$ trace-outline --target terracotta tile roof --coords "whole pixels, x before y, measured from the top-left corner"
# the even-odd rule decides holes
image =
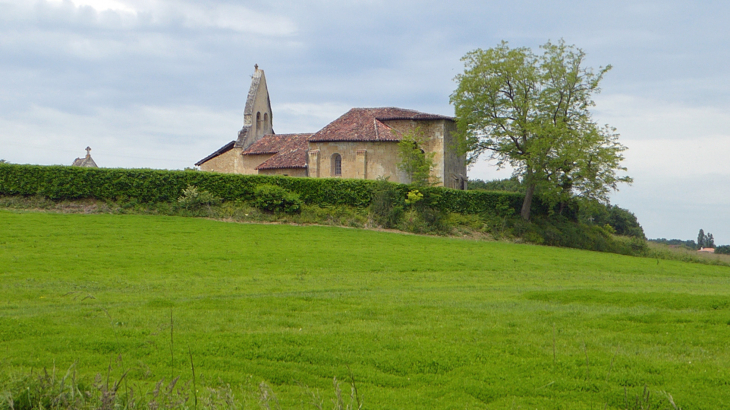
[[[243,155],[275,154],[297,139],[300,134],[268,134],[252,144],[241,153]],[[305,135],[311,135],[310,133]]]
[[[452,117],[423,113],[413,110],[389,107],[390,108],[354,108],[349,111],[310,137],[310,141],[314,142],[335,141],[400,141],[400,135],[385,123],[390,120],[445,120],[454,121]]]
[[[313,134],[309,133],[302,133],[298,134],[290,134],[266,135],[242,152],[243,155],[275,154],[256,168],[257,170],[262,169],[301,168],[306,168],[307,164],[307,154],[308,146],[307,139]]]

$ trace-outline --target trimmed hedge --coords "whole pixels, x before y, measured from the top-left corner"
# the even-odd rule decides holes
[[[256,186],[267,184],[275,185],[298,194],[304,203],[323,206],[338,205],[365,207],[369,206],[376,181],[366,180],[323,178],[303,178],[275,176],[226,174],[211,172],[154,170],[150,169],[108,169],[61,166],[48,166],[0,164],[0,194],[28,196],[39,195],[55,200],[69,200],[89,198],[107,200],[133,199],[145,203],[171,202],[177,200],[185,188],[191,185],[226,200],[253,200]],[[493,191],[465,191],[436,187],[426,188],[418,187],[432,207],[445,211],[466,214],[476,214],[495,211],[506,205],[518,214],[524,197],[518,193]],[[532,210],[532,215],[547,215],[550,207],[539,199],[534,198]],[[413,187],[401,184],[392,184],[404,197]],[[566,216],[574,221],[577,214],[577,206],[571,206]]]

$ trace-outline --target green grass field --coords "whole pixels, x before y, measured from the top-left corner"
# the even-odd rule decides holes
[[[625,397],[637,397],[646,385],[657,398],[667,391],[684,410],[730,408],[730,268],[545,247],[429,237],[330,227],[225,223],[200,219],[152,216],[31,213],[0,211],[0,365],[3,375],[54,366],[64,371],[74,363],[88,377],[107,372],[111,362],[113,376],[129,370],[128,383],[150,384],[173,375],[192,380],[190,353],[199,383],[230,383],[237,392],[264,380],[273,388],[283,408],[308,408],[303,386],[319,391],[327,403],[332,395],[332,376],[345,381],[351,368],[366,409],[625,409]]]

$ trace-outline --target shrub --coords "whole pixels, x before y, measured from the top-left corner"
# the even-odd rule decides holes
[[[182,207],[189,210],[197,210],[204,206],[220,205],[221,199],[218,197],[205,190],[198,190],[197,187],[190,185],[185,189],[184,188],[183,193],[178,199],[178,204]]]
[[[408,192],[405,203],[409,206],[410,210],[407,214],[405,230],[417,233],[429,233],[433,232],[441,234],[445,234],[450,233],[451,228],[446,221],[447,212],[439,204],[441,197],[440,192],[433,192],[426,197],[418,190],[412,190]]]
[[[388,182],[387,178],[378,178],[373,189],[371,204],[371,215],[374,222],[378,225],[387,228],[394,228],[398,226],[404,214],[405,206],[405,201],[404,197],[396,184],[392,184]]]
[[[607,205],[596,202],[584,202],[580,209],[578,221],[586,224],[603,225],[609,225],[617,235],[630,236],[645,239],[645,234],[635,215],[626,209],[621,208],[616,205]]]
[[[293,193],[279,186],[269,184],[265,184],[257,187],[254,192],[254,205],[258,208],[265,211],[277,213],[295,214],[301,212],[302,202],[298,194]]]
[[[590,250],[640,256],[645,255],[649,249],[645,240],[637,237],[621,236],[614,235],[612,227],[593,225],[587,225],[571,221],[559,215],[554,215],[548,218],[534,218],[532,223],[526,223],[517,219],[509,221],[512,223],[510,233],[531,243]]]

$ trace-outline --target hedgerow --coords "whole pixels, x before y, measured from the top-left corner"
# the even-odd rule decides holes
[[[326,206],[350,206],[362,208],[369,206],[376,188],[376,181],[366,180],[323,178],[300,178],[276,176],[224,174],[211,172],[177,171],[142,169],[108,169],[55,166],[0,164],[0,195],[41,196],[54,200],[94,199],[115,201],[132,199],[141,203],[175,202],[188,186],[194,186],[226,201],[238,200],[254,201],[256,187],[267,184],[278,186],[299,195],[304,204]],[[503,213],[505,209],[511,209],[518,214],[523,200],[523,194],[510,192],[463,191],[438,187],[418,187],[431,207],[440,211],[465,214]],[[532,215],[549,215],[550,206],[536,197],[532,206]],[[413,187],[401,184],[387,183],[404,198]],[[578,207],[572,206],[564,216],[574,220]]]

